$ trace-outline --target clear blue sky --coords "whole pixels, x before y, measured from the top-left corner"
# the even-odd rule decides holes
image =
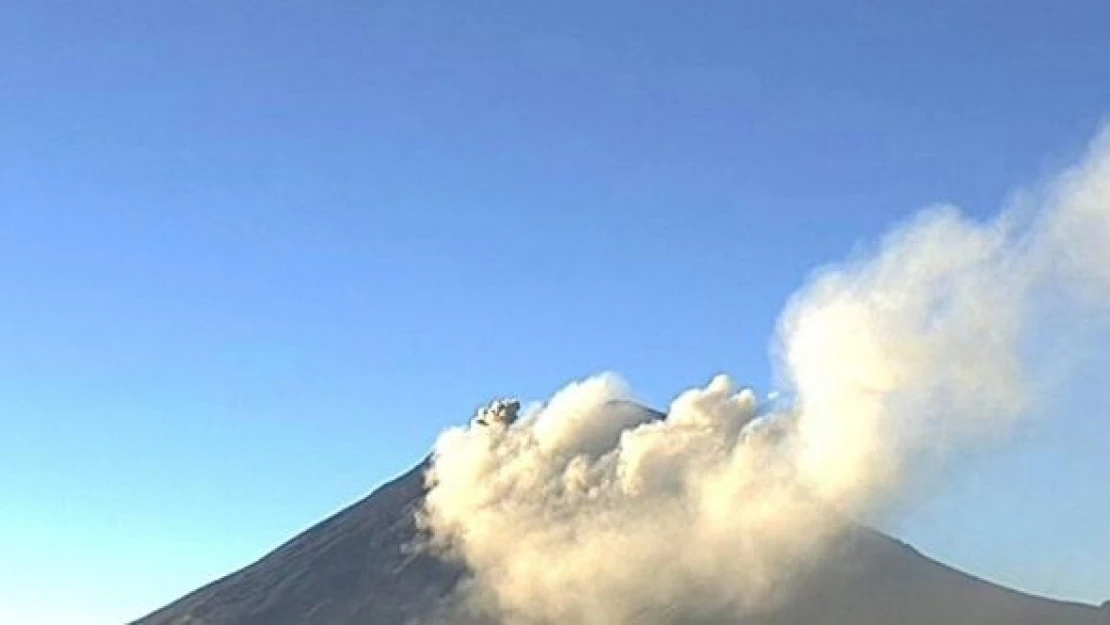
[[[812,267],[839,257],[925,204],[950,200],[981,216],[993,212],[1013,190],[1075,159],[1110,108],[1110,10],[1104,2],[965,1],[874,3],[405,1],[70,2],[11,0],[0,12],[0,621],[24,625],[120,623],[251,560],[421,459],[441,427],[465,420],[477,404],[501,392],[541,399],[573,376],[618,369],[654,404],[722,369],[764,390],[769,380],[766,348],[777,312]],[[1021,428],[1011,450],[970,464],[892,528],[934,556],[1029,590],[1094,601],[1110,598],[1110,424],[1079,401],[1078,410]]]

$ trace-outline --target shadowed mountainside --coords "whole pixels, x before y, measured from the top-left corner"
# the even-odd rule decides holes
[[[427,619],[465,572],[461,568],[410,548],[419,535],[414,516],[424,502],[426,461],[360,501],[307,530],[253,564],[212,583],[133,623],[137,625],[403,625],[412,619]],[[763,625],[1110,625],[1110,612],[1087,605],[1050,600],[1016,592],[976,578],[929,559],[897,540],[861,527],[848,536],[823,567],[809,576],[786,604],[769,613],[751,616],[749,623]],[[667,622],[683,623],[678,617],[662,615]],[[732,621],[724,618],[711,621],[718,624]]]
[[[287,625],[401,623],[418,614],[427,604],[447,594],[462,573],[461,569],[410,548],[418,533],[413,517],[423,501],[425,462],[364,498],[299,535],[251,565],[199,589],[151,615],[136,621],[134,625]]]

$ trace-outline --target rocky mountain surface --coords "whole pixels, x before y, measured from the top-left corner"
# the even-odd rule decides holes
[[[425,497],[425,462],[375,491],[371,495],[309,529],[247,567],[211,583],[136,621],[132,625],[404,625],[414,619],[426,620],[441,599],[447,595],[466,571],[411,547],[419,533],[414,517]],[[989,583],[929,559],[903,543],[873,530],[859,528],[819,571],[814,572],[786,604],[748,619],[752,625],[1110,625],[1110,611],[1104,608],[1040,598]],[[661,615],[663,622],[686,623],[679,615]],[[734,622],[724,616],[714,624]]]

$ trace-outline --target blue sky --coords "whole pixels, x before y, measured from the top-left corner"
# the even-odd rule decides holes
[[[483,400],[503,392],[540,399],[570,379],[608,368],[619,371],[653,404],[722,370],[761,389],[769,385],[768,342],[782,304],[815,266],[837,259],[925,205],[950,200],[974,215],[991,215],[1018,186],[1036,182],[1075,159],[1110,110],[1110,10],[1100,2],[907,2],[879,10],[861,3],[621,2],[15,2],[0,8],[0,586],[0,622],[113,623],[136,617],[250,560],[421,459],[441,427],[463,421]],[[1038,592],[1093,601],[1110,598],[1110,496],[1105,498],[1110,426],[1081,395],[1061,417],[1024,424],[1006,450],[963,463],[890,527],[922,550],[985,576]]]

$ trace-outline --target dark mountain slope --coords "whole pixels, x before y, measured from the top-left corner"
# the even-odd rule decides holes
[[[200,589],[137,622],[133,625],[403,625],[409,618],[429,615],[438,598],[445,596],[463,573],[459,568],[408,548],[418,535],[413,516],[421,505],[425,491],[422,476],[427,464],[422,464],[374,492],[368,497],[315,526],[248,567]],[[882,534],[862,528],[849,537],[825,567],[811,575],[789,602],[769,614],[754,616],[751,622],[763,625],[1110,625],[1110,614],[1095,607],[1038,598],[985,582],[930,560],[909,547]]]
[[[906,625],[1048,625],[1110,624],[1110,615],[1092,606],[1037,597],[999,586],[954,569],[924,556],[910,546],[873,530],[861,528],[829,560],[829,564],[818,570],[784,606],[766,619],[766,625],[796,625],[807,623],[869,625],[891,624]]]
[[[250,566],[205,586],[139,621],[134,625],[286,625],[403,623],[449,591],[462,572],[457,568],[408,548],[417,534],[413,516],[424,500],[423,463],[375,491],[371,495],[300,534]]]

